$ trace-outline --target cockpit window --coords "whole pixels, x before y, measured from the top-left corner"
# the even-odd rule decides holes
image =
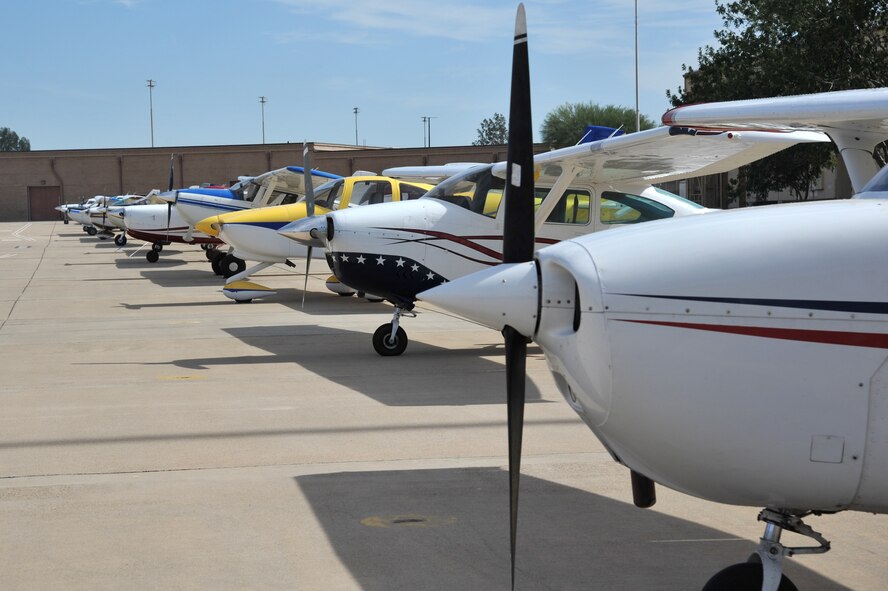
[[[350,207],[388,202],[392,201],[392,189],[390,181],[357,181],[353,185],[349,206]]]
[[[588,191],[582,190],[568,189],[563,194],[547,218],[546,223],[575,224],[585,225],[590,222],[591,196]],[[535,189],[535,206],[537,210],[549,192],[549,189],[539,187]]]
[[[865,185],[861,191],[861,193],[874,192],[884,192],[888,191],[888,167],[885,167],[880,171]]]
[[[400,183],[400,199],[401,201],[416,199],[422,196],[428,191],[426,188],[416,186],[405,183]]]
[[[672,217],[675,213],[671,208],[647,198],[635,195],[607,191],[601,194],[600,220],[601,224],[630,224]]]
[[[504,180],[492,175],[492,164],[479,168],[473,168],[468,171],[450,178],[441,183],[424,195],[423,198],[433,198],[456,204],[488,217],[495,217],[502,197],[505,184]]]
[[[335,180],[324,184],[314,190],[315,204],[330,210],[338,208],[334,206],[334,200],[336,201],[335,205],[338,205],[338,196],[341,192],[343,184],[343,181],[339,180]],[[333,189],[338,189],[335,195]]]

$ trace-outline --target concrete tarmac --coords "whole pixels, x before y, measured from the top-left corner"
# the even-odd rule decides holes
[[[87,235],[74,223],[0,223],[0,588],[5,590],[90,589],[488,590],[509,588],[508,501],[503,354],[500,334],[421,305],[418,318],[401,321],[412,342],[401,358],[381,358],[371,349],[370,334],[391,317],[390,305],[334,296],[324,288],[327,266],[315,260],[303,310],[301,267],[272,266],[253,280],[280,290],[276,296],[240,306],[226,298],[201,249],[174,245],[165,248],[158,263],[149,265],[135,240],[122,249]],[[759,509],[712,504],[658,487],[658,505],[647,511],[632,506],[628,471],[615,463],[557,393],[540,351],[531,344],[518,547],[517,590],[699,590],[716,571],[747,558],[764,529],[755,521]],[[830,553],[786,559],[786,572],[801,590],[888,589],[888,517],[845,512],[806,520],[833,542]],[[783,541],[808,545],[810,540],[787,535]]]

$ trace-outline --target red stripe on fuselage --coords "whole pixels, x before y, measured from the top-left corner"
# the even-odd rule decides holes
[[[426,235],[435,238],[450,241],[461,245],[497,260],[502,261],[502,253],[472,241],[476,240],[490,240],[503,241],[503,235],[473,236],[460,236],[437,231],[408,228],[379,228],[384,230],[403,231]],[[548,245],[557,243],[557,240],[536,237],[535,242]]]
[[[713,325],[707,324],[634,320],[619,320],[624,322],[689,329],[757,337],[836,345],[873,348],[888,349],[888,334],[798,329],[772,328],[745,326]]]

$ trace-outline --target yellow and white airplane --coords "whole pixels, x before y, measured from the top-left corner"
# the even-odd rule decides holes
[[[239,211],[208,217],[194,226],[198,231],[220,239],[231,247],[233,257],[259,263],[245,270],[241,268],[229,275],[222,294],[238,302],[249,302],[253,299],[274,294],[273,290],[245,279],[275,263],[292,264],[290,259],[308,256],[308,247],[278,234],[278,230],[293,221],[305,218],[308,213],[308,201],[302,200],[297,203]],[[432,185],[373,175],[361,175],[334,179],[314,189],[315,216],[335,211],[365,205],[416,199],[431,189]],[[328,282],[329,288],[346,296],[354,291],[337,287],[337,282]]]
[[[760,546],[747,562],[730,566],[710,579],[703,590],[788,591],[797,589],[782,572],[785,557],[829,551],[830,543],[803,520],[844,510],[888,514],[888,166],[870,179],[878,167],[872,155],[877,144],[888,139],[888,88],[683,107],[664,116],[666,124],[729,129],[812,130],[829,134],[839,146],[858,194],[850,200],[812,202],[715,212],[586,236],[534,251],[533,226],[534,207],[528,83],[526,32],[522,7],[519,11],[514,61],[503,264],[420,293],[418,297],[504,333],[507,377],[513,583],[527,340],[533,339],[545,354],[559,391],[616,460],[630,470],[634,500],[640,508],[655,503],[655,482],[710,501],[763,508],[758,517],[765,524]],[[810,538],[814,544],[795,548],[780,537],[787,531]],[[860,560],[881,560],[862,549]],[[763,256],[749,256],[752,246]]]

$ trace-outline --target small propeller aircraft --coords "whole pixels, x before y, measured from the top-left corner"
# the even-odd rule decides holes
[[[759,548],[747,562],[728,567],[709,580],[704,590],[784,591],[797,589],[782,572],[785,556],[828,551],[830,543],[802,520],[806,517],[845,510],[888,513],[888,303],[888,166],[868,181],[878,167],[872,158],[876,145],[888,138],[888,88],[682,107],[664,115],[665,124],[720,129],[819,130],[830,134],[840,149],[858,194],[853,199],[751,208],[686,217],[572,239],[534,252],[534,189],[524,8],[519,6],[510,115],[503,265],[454,280],[419,294],[420,299],[502,331],[505,339],[508,411],[513,586],[527,341],[532,338],[545,354],[559,390],[614,458],[630,470],[635,505],[649,508],[656,500],[654,483],[715,502],[764,508],[758,518],[766,524]],[[784,531],[814,539],[808,547],[789,547],[780,541]]]
[[[191,233],[201,220],[213,216],[256,208],[294,203],[305,195],[305,178],[304,169],[299,166],[288,166],[253,177],[243,176],[239,178],[239,182],[229,188],[192,188],[166,192],[161,197],[172,204],[187,224]],[[243,259],[237,257],[231,252],[220,252],[215,249],[208,249],[208,258],[213,264],[214,271],[227,277],[244,270],[245,265]],[[325,182],[341,176],[313,169],[310,174],[314,182]],[[186,239],[190,237],[186,231]]]
[[[305,201],[223,214],[204,219],[196,226],[198,230],[210,236],[217,237],[232,247],[234,257],[241,261],[241,266],[227,275],[228,280],[222,294],[238,302],[248,302],[255,298],[271,295],[276,293],[267,287],[245,280],[251,275],[275,263],[289,263],[290,259],[307,255],[309,245],[300,244],[279,234],[278,230],[290,223],[307,217],[309,204]],[[344,178],[338,177],[314,189],[314,205],[317,216],[333,211],[365,205],[416,199],[431,189],[433,185],[416,182],[407,182],[392,178],[374,175],[361,174]],[[245,270],[241,259],[260,261],[257,265]],[[349,295],[354,291],[340,289],[338,293]]]
[[[400,355],[407,346],[407,335],[399,323],[401,316],[413,316],[416,294],[433,286],[502,262],[503,212],[502,196],[507,177],[506,162],[474,166],[444,181],[419,200],[363,208],[340,210],[283,228],[280,233],[305,244],[325,245],[331,267],[341,283],[386,299],[395,305],[392,321],[379,327],[372,337],[375,350],[382,356]],[[819,131],[790,131],[782,132],[701,130],[672,126],[607,138],[534,156],[536,247],[540,247],[592,232],[666,218],[705,213],[711,210],[655,187],[651,183],[728,171],[800,142],[826,142],[830,139]]]
[[[236,184],[230,187],[191,187],[187,189],[173,190],[173,161],[171,157],[169,189],[158,196],[162,203],[158,206],[146,207],[123,213],[128,235],[152,243],[152,248],[146,255],[148,262],[156,262],[164,245],[172,242],[201,245],[207,252],[207,257],[213,264],[213,270],[222,275],[222,264],[237,266],[230,253],[217,252],[216,247],[222,243],[217,238],[195,231],[195,224],[210,215],[296,200],[305,194],[302,167],[287,167],[267,172],[255,177],[242,175]],[[312,171],[312,175],[325,180],[339,176],[319,171]]]

